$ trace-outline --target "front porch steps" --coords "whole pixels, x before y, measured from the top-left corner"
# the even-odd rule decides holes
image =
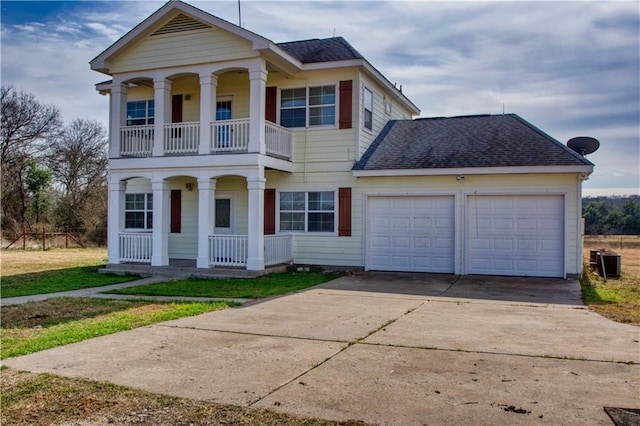
[[[114,264],[108,264],[103,268],[98,270],[101,273],[107,273],[123,275],[128,274],[138,275],[142,277],[161,277],[171,279],[194,278],[202,278],[206,279],[219,278],[249,278],[256,277],[276,272],[282,272],[286,270],[288,265],[276,265],[261,271],[251,271],[239,268],[226,268],[222,267],[206,268],[196,268],[196,261],[182,260],[172,260],[168,266],[152,266],[148,264],[136,264],[132,263]]]

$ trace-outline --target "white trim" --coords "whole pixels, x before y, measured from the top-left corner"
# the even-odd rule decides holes
[[[221,154],[201,155],[185,157],[171,157],[125,158],[113,158],[109,160],[109,174],[124,174],[130,177],[145,177],[150,172],[157,172],[169,177],[178,176],[180,172],[193,177],[201,176],[201,172],[211,173],[211,177],[221,176],[227,174],[235,174],[247,177],[258,168],[263,167],[288,172],[293,172],[293,162],[255,153],[246,153],[244,154]]]
[[[398,176],[432,176],[455,175],[484,175],[507,174],[524,174],[547,173],[587,173],[589,174],[593,172],[593,166],[586,165],[580,166],[539,166],[487,167],[447,168],[417,169],[393,169],[371,170],[353,170],[351,174],[355,177],[375,177]]]

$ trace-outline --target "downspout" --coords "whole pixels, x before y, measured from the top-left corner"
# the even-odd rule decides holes
[[[579,237],[579,241],[577,245],[577,267],[578,275],[581,276],[583,271],[583,255],[584,233],[584,229],[582,217],[582,182],[588,180],[589,176],[587,173],[582,173],[577,175],[577,230]]]

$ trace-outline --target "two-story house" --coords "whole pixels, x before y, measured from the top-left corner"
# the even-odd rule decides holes
[[[109,265],[143,263],[155,268],[180,259],[202,269],[233,267],[259,272],[271,266],[289,263],[346,267],[373,270],[547,276],[564,276],[581,272],[581,181],[591,173],[594,165],[515,115],[417,119],[420,110],[345,40],[339,37],[277,43],[180,1],[170,1],[91,61],[91,68],[112,77],[96,87],[110,99],[109,174]]]

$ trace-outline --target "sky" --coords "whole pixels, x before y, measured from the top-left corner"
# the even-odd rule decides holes
[[[563,143],[576,136],[590,136],[600,140],[600,149],[587,157],[595,166],[594,172],[582,187],[585,196],[640,194],[640,1],[541,1],[533,2],[513,1],[489,2],[467,1],[249,1],[241,0],[242,26],[275,42],[342,36],[391,81],[403,86],[403,92],[420,108],[422,117],[515,113]],[[1,82],[35,95],[40,102],[57,106],[67,123],[77,118],[97,120],[108,126],[108,98],[97,93],[94,85],[111,77],[90,70],[88,62],[165,3],[163,2],[128,1],[9,1],[1,0]],[[238,24],[238,2],[234,0],[190,1],[192,5],[233,23]]]

